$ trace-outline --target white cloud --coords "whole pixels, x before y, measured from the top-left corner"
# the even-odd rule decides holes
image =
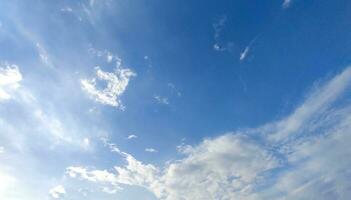
[[[287,8],[290,7],[290,6],[292,2],[292,0],[284,0],[282,6],[283,8]]]
[[[0,197],[1,199],[5,199],[6,197],[6,193],[7,193],[9,189],[11,189],[15,186],[18,181],[15,177],[9,174],[5,173],[3,173],[0,169]]]
[[[350,134],[351,126],[351,107],[349,101],[333,106],[350,88],[351,80],[351,68],[348,68],[325,84],[315,88],[301,105],[289,116],[281,120],[258,128],[230,133],[214,138],[206,139],[198,145],[184,145],[179,149],[184,158],[167,162],[164,166],[159,167],[149,164],[144,164],[129,154],[121,151],[112,144],[109,145],[111,149],[124,157],[127,163],[125,166],[116,166],[115,171],[97,170],[88,170],[84,168],[77,168],[79,176],[74,175],[70,177],[77,177],[100,184],[108,184],[117,188],[127,185],[144,187],[156,195],[158,199],[167,200],[217,199],[221,200],[234,199],[250,200],[269,199],[347,199],[351,194],[350,190],[351,166]],[[97,178],[97,174],[102,174],[101,178]],[[67,168],[69,175],[72,168]]]
[[[65,188],[61,185],[59,185],[55,187],[51,189],[50,188],[49,194],[50,194],[52,198],[57,199],[61,198],[64,194],[66,194]]]
[[[117,193],[118,190],[114,188],[103,187],[102,191],[109,194],[113,194]]]
[[[145,151],[150,153],[154,153],[158,152],[156,149],[152,148],[145,148]]]
[[[101,178],[96,178],[96,170],[92,171],[88,171],[84,168],[80,167],[71,167],[67,168],[67,172],[71,177],[80,178],[94,182],[109,183],[113,186],[119,187],[121,184],[139,186],[144,187],[151,191],[160,199],[204,199],[208,198],[213,199],[217,199],[218,195],[224,195],[222,199],[240,197],[251,191],[253,186],[263,177],[265,172],[278,166],[278,161],[271,156],[271,154],[252,142],[247,137],[238,135],[228,134],[218,138],[206,140],[199,145],[190,148],[185,152],[186,156],[184,159],[170,163],[162,173],[157,167],[150,164],[146,165],[139,161],[129,154],[124,154],[127,164],[125,167],[115,167],[116,172],[99,171],[99,173],[107,174]]]
[[[252,40],[250,42],[244,49],[240,54],[239,60],[242,61],[247,57],[251,49],[251,48],[254,44],[258,38],[258,36],[257,36]]]
[[[2,100],[6,100],[11,98],[11,93],[15,90],[20,86],[19,83],[22,79],[22,75],[17,65],[12,65],[5,63],[1,64],[0,65],[0,101]]]
[[[107,182],[112,183],[116,182],[115,177],[115,175],[105,170],[93,170],[89,171],[89,170],[83,167],[68,167],[66,172],[70,177],[77,178],[75,177],[85,179],[94,182]]]
[[[241,54],[240,52],[240,61],[243,61],[246,57],[250,49],[250,48],[248,45],[247,48],[246,46],[244,50]]]
[[[268,151],[251,141],[245,136],[231,134],[227,134],[220,137],[203,141],[200,145],[188,148],[184,159],[170,164],[167,168],[162,178],[164,189],[158,196],[162,199],[239,199],[249,195],[264,176],[264,173],[278,166],[279,162]]]
[[[130,140],[131,139],[136,139],[138,137],[136,135],[132,134],[128,136],[128,137],[126,138]]]
[[[169,101],[167,97],[162,97],[158,95],[155,95],[154,98],[158,103],[168,105],[169,103]]]
[[[96,67],[96,78],[88,79],[82,79],[81,82],[82,89],[88,93],[91,98],[98,102],[103,104],[113,106],[122,109],[124,108],[120,99],[120,96],[122,96],[126,89],[129,83],[130,79],[136,75],[131,69],[125,68],[120,67],[122,66],[117,66],[114,72],[106,72],[102,70],[98,67]],[[97,80],[107,81],[107,87],[103,89],[97,89]]]
[[[0,146],[0,154],[5,152],[5,148],[2,146]]]
[[[289,139],[291,134],[297,134],[309,127],[303,127],[306,125],[311,125],[307,122],[310,122],[314,119],[318,119],[318,117],[326,111],[326,109],[332,105],[332,103],[336,101],[340,95],[346,91],[346,88],[350,87],[351,83],[351,68],[347,68],[347,69],[332,79],[328,82],[322,87],[316,88],[309,96],[302,105],[297,108],[291,115],[284,119],[278,122],[273,124],[275,130],[271,133],[269,132],[268,138],[276,141],[281,140],[285,140]]]

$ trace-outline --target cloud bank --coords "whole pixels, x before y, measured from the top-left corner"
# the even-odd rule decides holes
[[[316,86],[306,99],[292,114],[281,120],[256,128],[228,133],[214,138],[205,139],[199,145],[183,145],[179,147],[179,152],[184,155],[182,159],[170,161],[163,166],[157,166],[143,163],[128,153],[117,151],[126,161],[126,166],[117,166],[112,170],[89,170],[84,167],[67,167],[67,173],[73,178],[77,177],[97,184],[108,183],[113,187],[120,188],[126,185],[143,187],[149,190],[159,199],[168,200],[218,199],[222,200],[235,199],[252,200],[265,199],[346,199],[351,196],[351,184],[349,180],[351,176],[350,144],[351,138],[351,106],[348,100],[351,81],[351,68],[348,68],[323,85]]]

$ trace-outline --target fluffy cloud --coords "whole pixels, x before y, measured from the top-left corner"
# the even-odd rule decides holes
[[[11,65],[6,63],[4,64],[0,64],[0,101],[3,100],[10,99],[11,97],[11,92],[18,88],[19,87],[19,83],[22,79],[22,74],[21,74],[17,65]]]
[[[197,146],[193,147],[189,147],[183,152],[187,155],[184,159],[170,164],[165,171],[161,179],[164,189],[158,195],[159,198],[172,200],[179,199],[231,199],[242,198],[249,195],[254,189],[257,183],[272,169],[279,166],[279,161],[263,148],[253,142],[245,136],[234,134],[227,134],[217,138],[211,139],[207,139]]]
[[[50,189],[49,193],[52,198],[56,199],[60,198],[65,194],[66,194],[65,188],[61,185],[59,185],[55,187],[51,189]]]
[[[127,68],[124,68],[118,65],[114,72],[106,72],[102,70],[98,67],[95,68],[96,72],[96,78],[88,79],[82,79],[81,82],[82,89],[88,93],[91,98],[100,103],[116,107],[122,109],[124,108],[120,99],[120,97],[125,91],[129,83],[130,79],[137,75],[133,71]],[[107,87],[103,89],[97,89],[97,80],[107,81]]]
[[[113,144],[108,145],[112,151],[116,152],[124,157],[127,164],[123,166],[116,166],[113,171],[99,170],[90,170],[80,167],[67,167],[67,173],[72,177],[77,177],[100,184],[109,184],[114,188],[119,188],[125,185],[144,187],[153,193],[160,199],[166,200],[215,199],[223,200],[234,199],[250,200],[261,199],[346,199],[351,195],[350,189],[351,167],[350,135],[351,125],[351,107],[346,100],[336,106],[333,105],[342,100],[346,91],[350,90],[351,78],[351,67],[344,71],[326,83],[315,88],[301,105],[289,116],[279,121],[270,123],[258,128],[230,133],[214,138],[209,138],[196,145],[183,145],[178,148],[183,155],[182,159],[171,161],[160,167],[143,163],[127,153],[121,151]]]

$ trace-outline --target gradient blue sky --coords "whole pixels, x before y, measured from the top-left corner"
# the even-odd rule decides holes
[[[351,193],[351,103],[351,19],[351,2],[346,0],[329,1],[305,0],[274,0],[270,1],[224,0],[217,1],[153,0],[31,0],[0,1],[0,200],[50,200],[55,199],[120,200],[223,200],[236,199],[249,200],[272,199],[351,199]]]

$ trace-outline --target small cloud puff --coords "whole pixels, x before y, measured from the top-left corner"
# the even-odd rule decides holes
[[[51,189],[50,189],[49,193],[52,198],[57,199],[61,198],[64,194],[66,194],[65,188],[61,185],[59,185],[55,187]]]
[[[131,139],[136,139],[138,137],[136,135],[132,134],[128,136],[128,137],[126,138],[130,140]]]

